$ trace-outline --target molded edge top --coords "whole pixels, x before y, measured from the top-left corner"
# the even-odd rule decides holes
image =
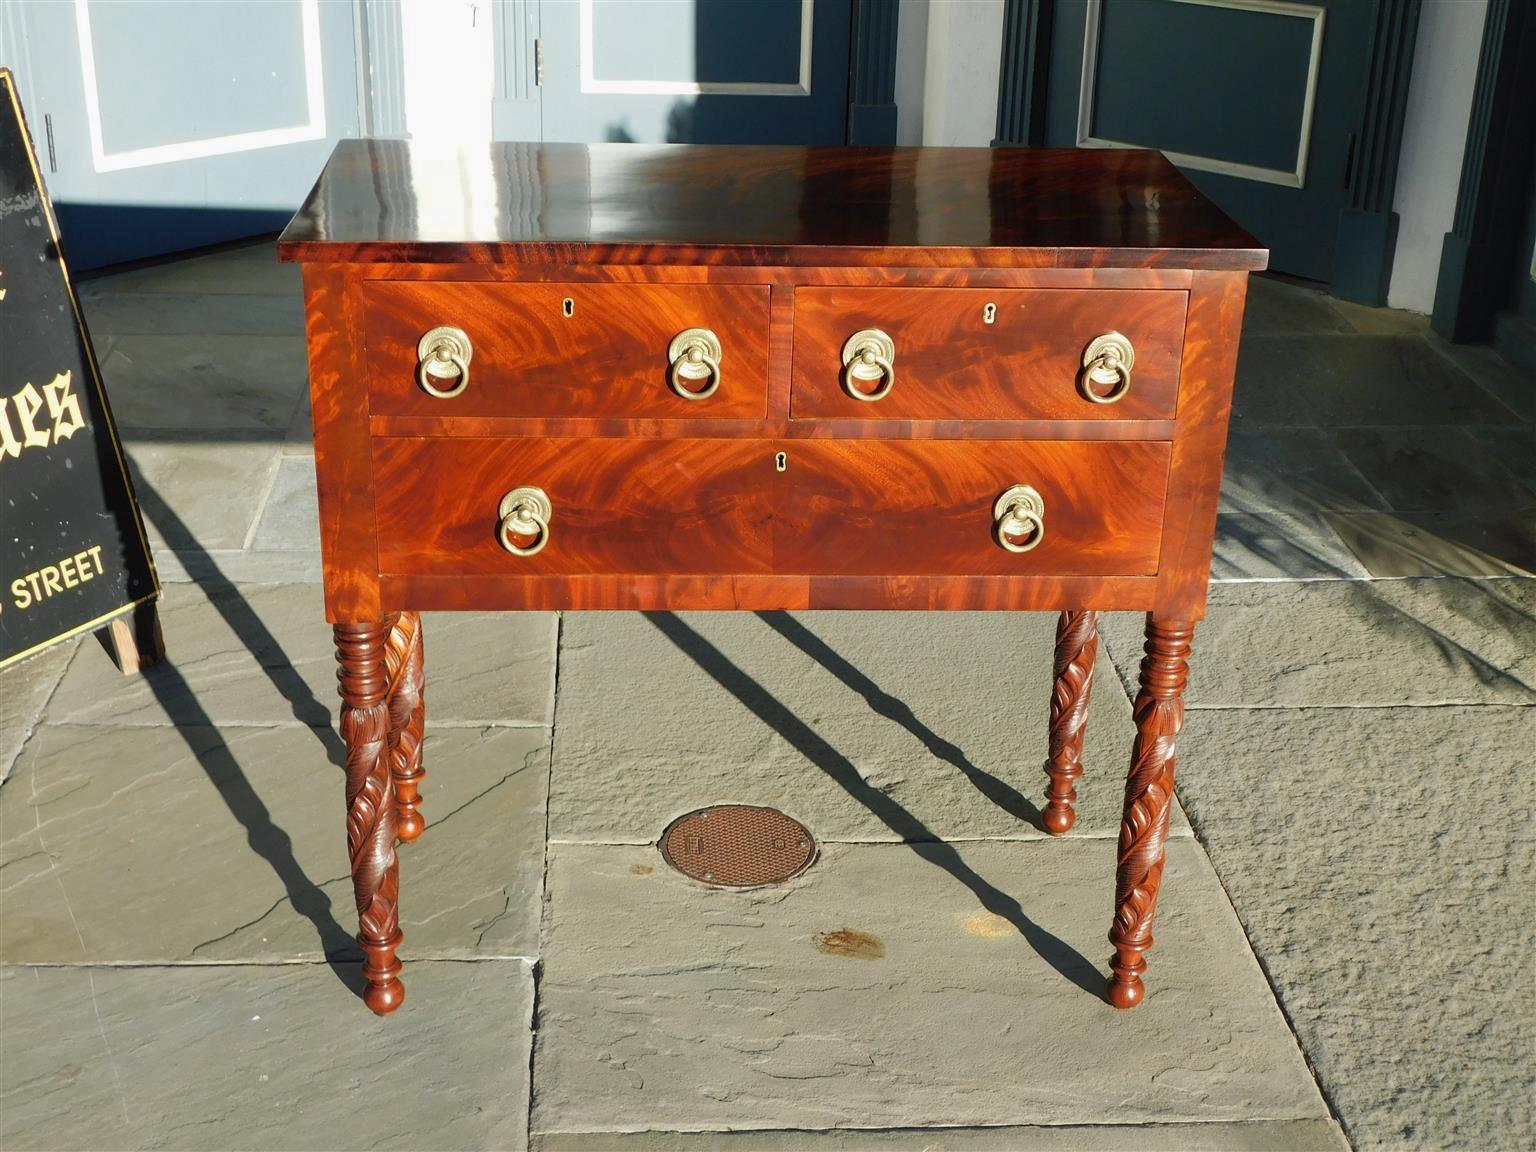
[[[940,267],[1163,267],[1257,271],[1267,266],[1267,250],[1233,222],[1156,151],[1133,149],[904,148],[515,143],[445,146],[399,140],[344,140],[338,144],[313,190],[278,241],[281,260],[326,263],[578,263]]]

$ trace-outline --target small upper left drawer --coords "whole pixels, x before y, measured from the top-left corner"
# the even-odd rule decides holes
[[[405,416],[498,416],[543,418],[760,419],[766,415],[769,308],[768,286],[635,283],[513,283],[382,280],[365,285],[365,335],[371,411],[375,414]]]

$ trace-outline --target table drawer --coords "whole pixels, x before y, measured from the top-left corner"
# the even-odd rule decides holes
[[[819,575],[1139,575],[1156,573],[1171,447],[1167,442],[815,440],[796,440],[786,449],[789,499],[774,501],[774,563],[777,571]],[[1026,552],[1008,551],[998,542],[998,516],[1003,495],[1019,486],[1031,488],[1039,503],[1030,529],[1044,529]],[[1016,539],[1016,545],[1029,545],[1031,537]]]
[[[813,440],[380,438],[373,447],[380,571],[400,575],[746,574],[861,575],[1146,575],[1157,570],[1170,447],[1166,442]],[[1012,525],[1013,552],[1000,543],[999,518]],[[1025,486],[1034,494],[1008,502],[1003,495]],[[532,554],[515,554],[501,542],[505,531],[511,544]],[[538,496],[507,497],[520,489],[538,489]]]
[[[374,440],[374,474],[380,571],[391,575],[761,573],[771,570],[771,536],[761,511],[774,477],[772,454],[761,442],[711,439],[580,439],[382,438]],[[546,544],[534,555],[513,555],[500,543],[501,501],[509,493],[524,486],[540,489],[551,503]],[[537,543],[515,535],[513,543]]]
[[[762,418],[766,412],[769,288],[763,286],[636,284],[371,281],[364,288],[366,342],[371,412],[384,415],[633,418]],[[699,328],[714,334],[715,348],[705,338],[692,362],[684,363],[675,389],[669,350],[680,335]],[[427,357],[431,370],[422,371],[422,342],[429,331],[456,328],[469,347],[467,384],[458,389],[463,348],[452,333],[430,342],[440,351]],[[704,358],[718,350],[719,384],[709,396],[682,396],[707,390],[713,381]]]
[[[830,287],[796,289],[791,415],[795,418],[1027,420],[1145,420],[1174,417],[1188,293],[1169,289],[1018,289]],[[1118,332],[1131,350],[1129,377],[1119,398],[1096,403],[1123,386],[1108,361],[1098,361],[1099,382],[1090,382],[1084,356],[1097,338]],[[894,379],[887,393],[877,399],[858,399],[851,390],[867,394],[883,388],[882,367],[859,356],[862,367],[847,379],[844,359],[860,348],[879,353],[880,338],[854,339],[865,331],[888,335]]]

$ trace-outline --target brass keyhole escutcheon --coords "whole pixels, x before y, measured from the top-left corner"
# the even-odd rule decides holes
[[[997,311],[995,303],[989,302],[985,304],[983,311],[983,320],[985,324],[990,325],[995,323]]]
[[[787,454],[781,451],[776,453],[774,459],[776,472],[783,473],[787,470]]]
[[[574,315],[575,304],[574,299],[570,297],[565,297],[562,303],[562,310],[563,314],[567,319]]]

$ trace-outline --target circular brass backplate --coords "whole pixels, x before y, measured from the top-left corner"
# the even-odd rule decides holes
[[[746,888],[783,883],[804,871],[816,858],[816,845],[810,832],[799,822],[774,808],[742,805],[718,805],[690,812],[672,821],[661,837],[660,848],[666,863],[691,878],[719,887]]]

